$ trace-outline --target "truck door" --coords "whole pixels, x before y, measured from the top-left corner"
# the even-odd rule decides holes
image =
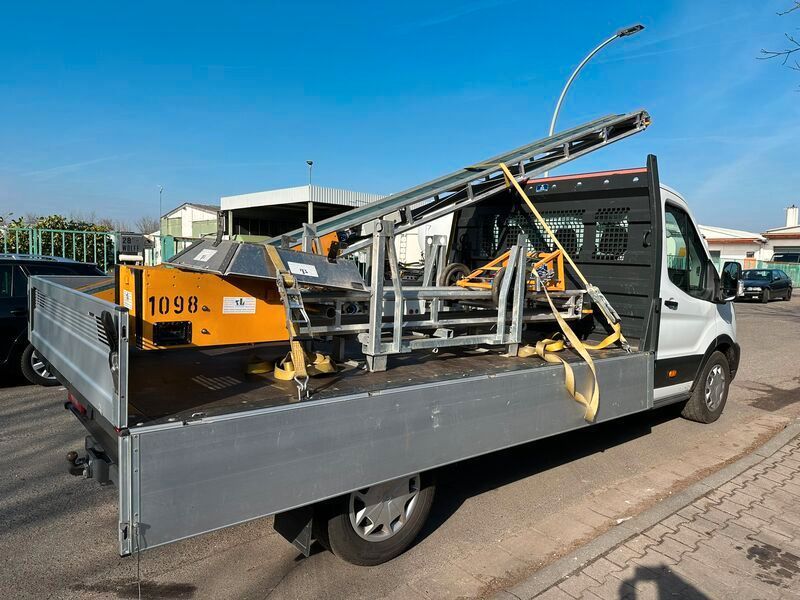
[[[666,196],[664,213],[664,231],[666,236],[662,258],[660,324],[654,378],[654,400],[673,397],[689,391],[703,359],[706,350],[716,337],[716,306],[713,302],[714,281],[708,281],[710,258],[691,217],[681,201]]]

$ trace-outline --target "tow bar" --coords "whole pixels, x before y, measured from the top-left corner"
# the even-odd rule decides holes
[[[112,481],[109,475],[109,468],[111,464],[111,460],[102,450],[90,436],[86,438],[86,452],[82,455],[75,451],[67,452],[66,459],[69,464],[68,470],[71,475],[76,476],[81,476],[87,479],[94,478],[102,485],[110,484]]]

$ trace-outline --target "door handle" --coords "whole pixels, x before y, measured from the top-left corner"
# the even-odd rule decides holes
[[[678,303],[675,299],[664,300],[664,305],[669,308],[675,310],[678,308]]]
[[[28,314],[28,310],[26,309],[12,309],[10,312],[11,315],[20,317],[27,316]]]

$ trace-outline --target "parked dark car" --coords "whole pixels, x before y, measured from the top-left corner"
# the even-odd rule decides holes
[[[781,298],[785,300],[790,300],[792,293],[792,281],[781,269],[750,269],[743,271],[741,280],[743,288],[743,298],[758,299],[762,302],[765,303],[774,298]]]
[[[95,265],[59,258],[14,254],[0,254],[0,366],[5,372],[20,373],[31,383],[47,386],[59,384],[49,369],[49,365],[40,357],[28,340],[28,277],[32,275],[64,275],[101,276],[105,274]]]

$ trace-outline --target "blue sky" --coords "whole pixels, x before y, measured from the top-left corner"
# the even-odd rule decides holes
[[[377,193],[396,192],[544,135],[561,85],[587,51],[621,26],[642,22],[647,30],[631,38],[617,40],[590,63],[573,86],[564,106],[558,128],[566,128],[604,114],[646,108],[654,118],[650,130],[563,168],[571,172],[643,165],[647,153],[657,153],[663,181],[683,192],[702,223],[753,230],[783,225],[783,207],[800,201],[800,169],[797,164],[800,123],[800,74],[756,58],[761,47],[782,47],[783,32],[800,27],[800,14],[777,17],[789,0],[714,2],[549,2],[475,0],[463,2],[352,3],[348,2],[110,3],[21,2],[5,5],[0,43],[0,213],[79,213],[129,220],[158,213],[158,185],[164,185],[164,209],[186,201],[217,202],[220,196],[306,183],[306,158],[315,160],[314,183]]]

